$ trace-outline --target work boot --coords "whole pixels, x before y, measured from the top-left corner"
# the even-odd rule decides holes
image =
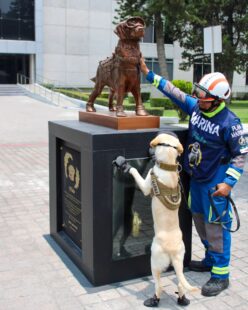
[[[210,280],[206,283],[204,284],[202,288],[201,293],[204,296],[215,296],[217,295],[227,288],[228,288],[229,284],[229,280],[228,278],[224,279],[218,278],[210,278]]]
[[[211,271],[212,267],[213,266],[208,266],[203,263],[203,261],[194,261],[194,260],[189,263],[189,270],[199,272],[207,272]]]

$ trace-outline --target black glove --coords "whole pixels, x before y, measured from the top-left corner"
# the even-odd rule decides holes
[[[113,162],[113,163],[117,168],[121,170],[125,173],[127,173],[132,167],[128,162],[127,164],[126,158],[122,156],[118,156]]]
[[[149,151],[149,156],[154,163],[156,160],[155,152],[155,148],[150,147],[148,153]]]

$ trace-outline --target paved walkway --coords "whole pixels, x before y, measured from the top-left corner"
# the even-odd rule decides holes
[[[66,110],[40,102],[25,96],[0,96],[0,103],[0,212],[0,310],[17,309],[34,310],[55,310],[59,309],[82,310],[92,309],[103,310],[147,309],[143,306],[143,300],[153,294],[153,280],[149,277],[94,288],[51,238],[49,234],[48,161],[48,133],[47,124],[48,120],[77,119],[77,112],[73,110]],[[247,192],[248,166],[234,193],[234,198],[239,208],[241,220],[241,229],[233,235],[233,252],[231,264],[231,283],[230,288],[218,296],[210,298],[203,297],[198,293],[194,295],[187,295],[191,300],[191,305],[186,309],[231,309],[235,308],[247,310],[248,306],[248,206]],[[176,304],[176,278],[174,272],[165,273],[162,279],[164,290],[159,309],[179,309]],[[202,286],[208,279],[208,273],[201,274],[188,271],[185,275],[191,284]],[[193,240],[193,258],[199,258],[204,254],[198,238],[194,231]]]

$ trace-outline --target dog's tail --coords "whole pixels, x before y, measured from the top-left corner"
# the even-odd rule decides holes
[[[180,283],[182,284],[183,288],[187,291],[191,292],[195,292],[199,290],[199,288],[192,286],[189,284],[184,275],[182,272],[179,272],[179,274],[177,274],[179,282]]]
[[[91,81],[95,83],[96,81],[96,77],[94,77],[90,79]]]

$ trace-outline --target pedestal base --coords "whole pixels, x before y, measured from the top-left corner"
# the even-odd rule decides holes
[[[160,127],[160,118],[157,116],[147,115],[149,116],[138,116],[133,112],[130,111],[126,112],[127,116],[125,117],[117,117],[115,112],[93,112],[79,111],[79,120],[85,122],[107,127],[119,130],[132,129],[158,128]]]
[[[153,163],[148,157],[149,143],[158,133],[160,129],[144,129],[120,131],[77,121],[49,122],[49,158],[50,192],[50,231],[51,235],[89,280],[95,285],[100,285],[127,280],[151,274],[150,259],[150,249],[153,236],[153,222],[151,212],[151,202],[150,197],[145,197],[135,184],[133,179],[130,175],[121,173],[112,163],[119,155],[124,156],[145,177]],[[186,267],[191,259],[191,236],[192,230],[191,214],[185,203],[186,199],[182,199],[179,215],[180,225],[183,235],[186,251],[184,263]],[[187,136],[187,129],[169,126],[163,129],[176,133],[184,146]],[[189,189],[188,175],[180,173],[186,197]]]

